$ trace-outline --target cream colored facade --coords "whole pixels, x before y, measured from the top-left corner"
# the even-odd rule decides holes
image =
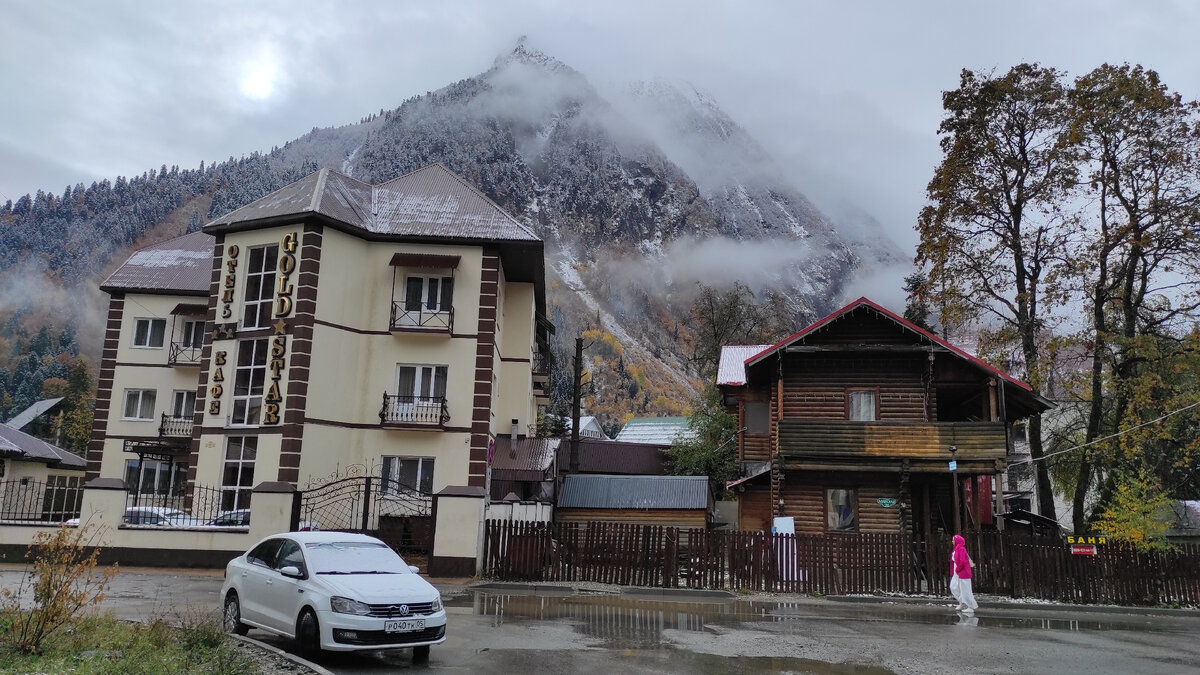
[[[346,476],[382,475],[385,458],[421,459],[421,472],[432,470],[431,492],[450,486],[481,486],[487,482],[487,443],[516,426],[522,436],[535,427],[539,394],[534,383],[533,362],[548,347],[542,282],[541,241],[532,236],[516,245],[449,233],[444,237],[383,236],[303,210],[283,216],[241,222],[229,215],[204,229],[211,239],[189,247],[213,252],[202,264],[209,272],[208,292],[159,286],[153,268],[121,287],[109,283],[112,305],[100,381],[96,420],[89,458],[89,478],[125,478],[130,462],[154,447],[163,413],[173,414],[174,392],[195,392],[194,426],[183,450],[168,449],[174,461],[188,466],[188,485],[220,488],[231,494],[265,482],[282,482],[303,490]],[[410,277],[452,282],[451,311],[433,317],[432,326],[396,325]],[[173,327],[191,316],[173,314],[181,306],[198,303],[206,306],[203,359],[196,365],[169,364]],[[439,397],[402,390],[401,368],[433,382],[432,393],[444,392],[446,416],[427,416]],[[138,320],[166,320],[165,348],[136,347]],[[127,392],[156,391],[153,416],[134,419],[126,414]],[[269,315],[247,323],[246,308],[260,301]],[[273,272],[254,266],[256,251],[263,252]],[[519,269],[524,280],[508,279],[506,269]],[[223,508],[243,508],[238,498],[224,504]],[[270,294],[254,293],[265,281]],[[391,406],[384,420],[385,396]]]

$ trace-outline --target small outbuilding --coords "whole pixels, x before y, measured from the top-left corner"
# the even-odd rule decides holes
[[[565,478],[555,514],[557,522],[614,522],[687,528],[707,528],[712,500],[707,478],[703,476],[667,476],[576,474]]]

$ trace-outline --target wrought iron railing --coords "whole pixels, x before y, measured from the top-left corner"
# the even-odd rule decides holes
[[[202,346],[198,345],[185,345],[179,342],[171,342],[168,359],[169,365],[176,366],[197,366],[201,365]]]
[[[45,522],[62,522],[79,517],[83,493],[82,478],[78,476],[51,476],[47,482],[35,481],[29,478],[23,478],[0,481],[0,520],[40,521]]]
[[[394,331],[416,330],[420,331],[443,332],[452,332],[454,310],[453,307],[437,309],[431,309],[423,302],[413,309],[408,309],[407,302],[393,302],[391,307],[390,328]]]
[[[142,492],[129,491],[126,501],[126,521],[135,510],[152,510],[164,516],[168,522],[159,522],[164,518],[150,518],[151,522],[126,522],[135,525],[142,524],[184,528],[208,525],[221,514],[232,510],[249,508],[249,490],[196,485],[190,491],[182,490],[172,493]],[[236,498],[241,491],[241,500]]]
[[[532,374],[538,376],[545,376],[550,374],[552,365],[552,359],[551,354],[545,353],[538,353],[534,355],[532,362]]]
[[[159,431],[159,437],[190,437],[192,434],[194,418],[190,416],[185,417],[179,416],[173,416],[163,413]]]
[[[383,402],[379,415],[382,424],[444,425],[450,420],[446,397],[435,397],[391,395],[384,393]]]

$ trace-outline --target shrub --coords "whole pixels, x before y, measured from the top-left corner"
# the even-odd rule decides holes
[[[38,654],[46,637],[73,619],[83,610],[104,601],[104,593],[117,569],[116,565],[98,571],[99,531],[91,526],[70,527],[61,526],[52,532],[38,532],[27,551],[26,557],[33,565],[15,588],[0,588],[0,612],[8,623],[0,637],[0,644],[29,654]]]

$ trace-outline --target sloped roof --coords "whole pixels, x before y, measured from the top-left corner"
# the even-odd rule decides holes
[[[709,504],[708,479],[703,476],[631,476],[574,474],[566,477],[558,502],[558,508],[637,509],[641,510],[660,509],[707,509]]]
[[[20,430],[38,417],[51,409],[64,399],[61,397],[56,398],[46,399],[36,402],[9,420],[6,424],[15,429]]]
[[[553,465],[556,454],[561,442],[559,438],[519,438],[514,447],[510,447],[509,438],[504,436],[495,438],[495,448],[492,465],[493,478],[508,480],[541,480]]]
[[[378,185],[371,185],[330,169],[325,168],[210,222],[203,229],[207,232],[219,232],[249,224],[314,214],[323,216],[355,229],[372,234],[450,239],[526,242],[539,242],[540,238],[474,187],[441,165],[435,163]]]
[[[691,439],[696,433],[688,427],[689,417],[635,417],[628,420],[612,440],[621,442],[645,443],[670,446],[677,438]]]
[[[101,284],[100,289],[107,291],[119,290],[190,295],[208,295],[210,290],[215,240],[213,236],[202,232],[194,232],[136,251]]]
[[[81,457],[40,440],[6,424],[0,424],[0,457],[26,461],[34,461],[57,467],[83,470],[86,466],[86,461]]]
[[[745,364],[746,360],[768,349],[772,345],[731,345],[722,347],[718,367],[717,384],[739,386],[746,383],[746,377]]]
[[[1168,516],[1169,530],[1164,534],[1175,537],[1200,537],[1200,500],[1175,500],[1169,505],[1170,512]]]
[[[665,450],[670,444],[655,444],[623,442],[612,440],[581,437],[579,449],[579,471],[583,473],[661,475],[666,474]],[[558,466],[560,471],[569,471],[570,453],[570,439],[564,439],[560,448]]]

